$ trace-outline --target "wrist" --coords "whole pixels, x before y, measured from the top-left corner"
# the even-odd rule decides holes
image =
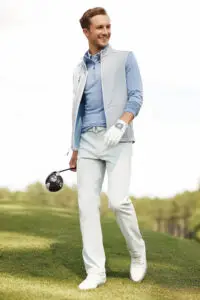
[[[122,119],[118,119],[115,124],[121,124],[124,126],[119,126],[119,128],[122,127],[123,128],[124,127],[128,127],[128,123],[127,123],[123,120]]]
[[[121,119],[118,119],[117,122],[121,122],[119,123],[126,125],[124,126],[128,126],[128,123]]]
[[[122,129],[126,129],[128,126],[128,124],[124,121],[120,119],[118,119],[115,124],[115,127],[122,130]]]

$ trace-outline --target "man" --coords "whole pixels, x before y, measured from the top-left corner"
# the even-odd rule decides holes
[[[130,278],[137,283],[144,278],[147,269],[145,243],[140,232],[136,215],[133,205],[129,197],[129,190],[131,171],[132,145],[134,141],[134,135],[132,125],[132,121],[137,115],[142,104],[142,83],[137,63],[132,52],[115,50],[110,46],[109,41],[111,34],[110,18],[104,8],[96,7],[85,12],[80,20],[83,32],[88,40],[89,48],[75,70],[73,78],[73,87],[74,93],[72,113],[72,135],[71,146],[73,153],[69,165],[77,171],[77,181],[80,224],[83,246],[82,254],[87,276],[79,286],[80,289],[93,289],[106,282],[105,257],[99,212],[100,204],[100,195],[106,169],[108,177],[108,192],[109,206],[115,214],[117,222],[125,239],[131,257],[130,272]]]

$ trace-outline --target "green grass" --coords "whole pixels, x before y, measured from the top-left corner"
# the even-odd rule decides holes
[[[84,279],[85,275],[81,253],[82,249],[78,213],[72,210],[35,206],[31,205],[0,203],[0,300],[38,300],[67,299],[71,300],[84,299],[133,299],[137,300],[186,299],[193,300],[200,299],[200,244],[194,241],[178,239],[165,234],[156,233],[151,231],[141,230],[147,246],[148,272],[143,282],[134,284],[129,278],[129,268],[130,260],[124,239],[113,217],[106,216],[102,217],[102,226],[104,237],[104,243],[107,260],[106,264],[107,274],[107,281],[105,285],[93,291],[79,291],[76,286]]]

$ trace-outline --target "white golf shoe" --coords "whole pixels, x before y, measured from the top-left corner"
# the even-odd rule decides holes
[[[88,274],[85,280],[84,280],[80,283],[78,287],[79,287],[79,289],[83,290],[94,289],[103,284],[106,282],[106,275],[89,274]]]
[[[130,275],[132,281],[138,282],[142,281],[145,276],[147,269],[147,265],[146,256],[142,256],[142,257],[135,258],[131,258]]]

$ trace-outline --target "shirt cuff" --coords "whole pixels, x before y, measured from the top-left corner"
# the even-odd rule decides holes
[[[129,112],[133,114],[134,116],[134,117],[138,115],[141,105],[136,102],[133,102],[135,103],[131,103],[129,106],[129,102],[127,105],[125,109],[124,108],[124,112]]]

